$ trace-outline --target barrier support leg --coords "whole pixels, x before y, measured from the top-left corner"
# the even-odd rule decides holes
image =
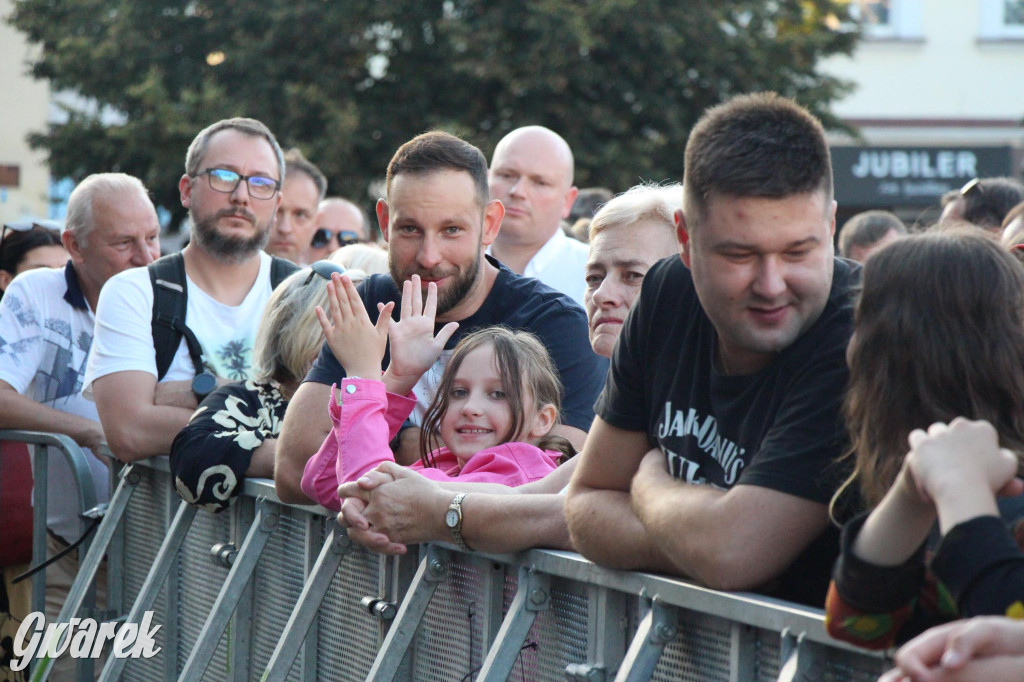
[[[655,599],[650,610],[642,620],[628,650],[614,682],[639,682],[649,680],[652,676],[666,644],[676,637],[678,619],[675,609],[663,605]]]
[[[263,550],[272,533],[278,528],[280,516],[279,510],[263,498],[257,501],[256,514],[240,550],[234,560],[224,583],[179,677],[179,682],[188,682],[202,679],[244,591],[251,579]]]
[[[550,609],[550,592],[549,577],[524,566],[520,568],[516,594],[494,642],[488,652],[477,679],[481,681],[496,680],[506,680],[511,673],[529,631],[535,620],[538,613]]]
[[[79,611],[85,598],[94,588],[95,577],[109,545],[119,526],[140,478],[130,465],[122,470],[121,481],[109,502],[106,513],[97,530],[88,552],[80,563],[79,570],[57,619],[57,623],[68,623]],[[31,678],[33,682],[42,682],[48,680],[54,661],[50,659],[43,659],[35,669]]]
[[[158,552],[156,558],[129,614],[126,623],[139,623],[144,612],[151,609],[172,568],[198,508],[182,501],[179,505],[176,515]],[[128,659],[110,656],[101,674],[100,682],[109,682],[120,679]],[[168,651],[166,656],[174,656],[174,651]],[[168,609],[175,608],[170,603]]]
[[[392,682],[410,646],[438,583],[448,578],[449,569],[449,551],[429,544],[427,554],[421,562],[408,591],[369,672],[367,679],[376,682]]]
[[[311,626],[318,614],[318,609],[326,594],[342,560],[351,548],[351,542],[345,529],[336,526],[324,544],[311,573],[306,582],[265,670],[261,680],[265,682],[285,680],[303,643]]]

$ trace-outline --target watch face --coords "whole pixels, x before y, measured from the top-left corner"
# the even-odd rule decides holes
[[[459,520],[459,515],[457,511],[453,509],[449,509],[446,514],[445,518],[446,524],[450,528],[454,528],[458,526]]]
[[[192,391],[198,396],[206,396],[216,388],[216,377],[207,371],[205,371],[195,376],[192,382]]]

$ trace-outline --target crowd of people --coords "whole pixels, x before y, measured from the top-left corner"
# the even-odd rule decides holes
[[[830,634],[868,648],[892,648],[937,625],[901,650],[888,680],[993,679],[1020,664],[1024,599],[1024,505],[1017,503],[1024,452],[1024,269],[1020,266],[1024,185],[1012,178],[980,178],[947,197],[939,224],[910,230],[891,212],[855,215],[837,234],[831,159],[822,124],[793,100],[765,93],[736,97],[707,111],[688,136],[682,184],[641,184],[622,193],[574,187],[572,149],[557,132],[535,125],[513,130],[496,145],[490,163],[474,145],[442,131],[419,134],[394,152],[375,211],[382,246],[358,204],[327,194],[327,179],[298,149],[285,152],[262,122],[243,118],[222,120],[201,131],[188,148],[179,188],[192,228],[184,250],[160,259],[157,215],[140,180],[115,172],[91,175],[71,193],[65,230],[12,229],[0,244],[0,427],[63,432],[86,449],[99,498],[109,495],[102,442],[124,463],[166,454],[181,498],[214,512],[228,508],[246,476],[272,478],[281,501],[333,509],[352,539],[376,551],[401,555],[414,543],[440,541],[475,550],[510,552],[535,547],[571,549],[604,566],[677,575],[715,589],[754,591],[825,609]],[[80,535],[69,470],[50,466],[49,552],[57,554]],[[70,554],[47,572],[47,615],[55,617],[77,568]],[[1003,617],[942,625],[973,615]]]

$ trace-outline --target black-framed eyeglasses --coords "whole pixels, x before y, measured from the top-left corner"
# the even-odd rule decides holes
[[[984,189],[981,183],[981,179],[976,177],[965,184],[960,190],[960,197],[967,198],[973,194],[977,193],[979,196],[984,194]]]
[[[362,238],[357,232],[349,230],[342,230],[335,233],[327,228],[318,228],[314,233],[311,242],[312,248],[322,248],[328,246],[333,236],[336,240],[339,247],[362,242]]]
[[[309,284],[316,274],[330,282],[333,272],[340,275],[345,273],[346,269],[342,266],[329,260],[319,260],[309,266],[311,271],[303,284],[304,287]]]
[[[50,220],[32,220],[28,221],[20,221],[5,223],[0,231],[0,262],[2,262],[6,243],[6,232],[9,230],[13,232],[28,232],[37,229],[53,231],[60,233],[62,229],[62,225],[60,221]]]
[[[250,196],[256,199],[265,200],[273,198],[280,187],[280,181],[265,176],[257,175],[246,176],[231,170],[218,168],[212,168],[200,172],[198,175],[206,175],[211,189],[217,192],[231,194],[244,179],[246,183]]]

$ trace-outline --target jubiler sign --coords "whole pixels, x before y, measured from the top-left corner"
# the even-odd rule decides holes
[[[957,189],[972,178],[1012,174],[1012,157],[1010,147],[945,148],[941,147],[832,147],[836,199],[843,206],[862,206],[935,205],[946,191]]]

